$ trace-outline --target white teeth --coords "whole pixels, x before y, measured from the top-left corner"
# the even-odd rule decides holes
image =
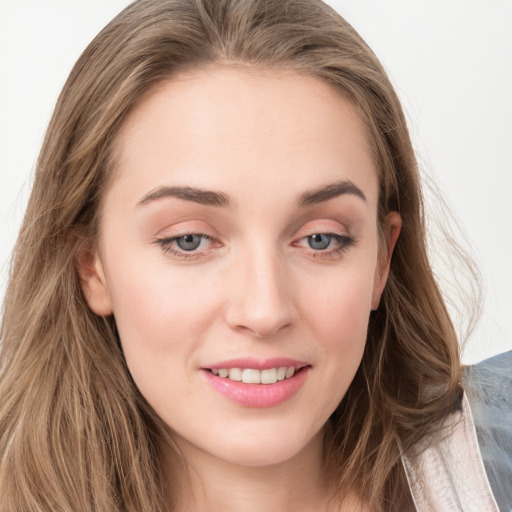
[[[235,381],[242,381],[242,370],[239,368],[232,368],[230,369],[229,370],[229,379]]]
[[[250,384],[272,384],[293,377],[296,372],[295,367],[279,367],[262,370],[234,368],[226,369],[212,369],[211,372],[215,375],[217,375],[222,378],[228,378],[234,381]]]
[[[242,373],[242,382],[247,383],[255,384],[259,384],[261,381],[261,373],[259,370],[255,369],[244,369]]]
[[[277,382],[277,371],[276,367],[271,369],[261,370],[261,383],[264,384],[272,384],[276,382]]]

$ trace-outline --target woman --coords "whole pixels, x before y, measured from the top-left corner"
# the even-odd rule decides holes
[[[60,97],[40,155],[33,191],[16,248],[2,326],[0,441],[0,510],[136,510],[378,510],[428,510],[436,496],[424,457],[453,438],[471,420],[463,396],[457,340],[426,255],[421,193],[414,155],[398,99],[376,57],[346,22],[319,1],[140,0],[127,8],[100,33],[77,62]],[[471,495],[479,510],[497,510],[473,438],[469,437]],[[448,492],[467,509],[457,484]]]

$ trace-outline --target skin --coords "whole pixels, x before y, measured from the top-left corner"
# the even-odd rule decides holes
[[[362,359],[370,310],[377,308],[387,275],[392,251],[400,230],[399,214],[388,214],[384,228],[388,252],[380,255],[377,227],[378,177],[362,123],[352,105],[320,80],[284,71],[255,70],[218,66],[184,74],[160,85],[131,112],[117,140],[118,163],[115,178],[103,198],[101,231],[96,249],[82,255],[79,263],[83,287],[91,309],[100,316],[114,313],[129,371],[143,395],[170,428],[191,472],[187,480],[180,481],[180,510],[328,510],[321,455],[324,425],[344,395]],[[203,369],[221,361],[242,357],[258,358],[289,357],[309,364],[304,383],[292,397],[273,407],[245,407],[226,398],[209,386]],[[207,205],[174,197],[147,199],[157,188],[178,186],[218,192],[229,198],[228,206]],[[354,185],[364,194],[346,193],[311,205],[298,204],[300,196],[345,181]],[[205,234],[196,250],[182,251],[176,238],[196,233]],[[327,234],[327,248],[311,247],[314,234]],[[345,501],[341,510],[359,510],[356,499]],[[172,453],[163,446],[164,456],[171,462]]]

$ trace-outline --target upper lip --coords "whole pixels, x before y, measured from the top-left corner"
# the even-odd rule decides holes
[[[240,358],[217,362],[211,365],[205,365],[203,369],[228,369],[232,368],[253,369],[262,370],[281,367],[294,367],[298,369],[309,365],[309,363],[285,357],[281,357],[266,359],[259,359],[250,357],[248,358]]]

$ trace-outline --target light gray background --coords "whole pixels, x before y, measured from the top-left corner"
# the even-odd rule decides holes
[[[330,0],[331,4],[360,32],[384,64],[402,99],[422,169],[435,178],[459,220],[484,279],[485,302],[483,315],[465,350],[464,361],[474,362],[512,347],[512,0]],[[28,197],[35,162],[46,126],[58,94],[74,62],[91,39],[112,17],[130,2],[121,0],[0,0],[0,301],[3,296],[7,277],[7,263]],[[434,257],[437,273],[446,274],[443,264]]]

